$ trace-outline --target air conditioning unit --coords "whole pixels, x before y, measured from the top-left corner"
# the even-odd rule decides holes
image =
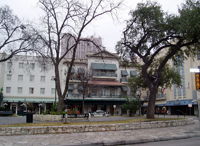
[[[9,69],[9,73],[12,73],[11,69],[10,71]]]

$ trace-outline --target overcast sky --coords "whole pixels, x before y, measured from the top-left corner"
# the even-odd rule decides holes
[[[124,5],[125,3],[126,8],[125,10],[121,10],[119,14],[119,21],[113,21],[110,17],[106,15],[106,16],[98,20],[89,27],[84,35],[85,37],[88,36],[94,35],[98,37],[99,36],[101,37],[103,41],[103,45],[105,46],[107,50],[111,52],[115,52],[115,46],[117,42],[118,41],[119,41],[122,35],[122,32],[125,27],[124,19],[125,20],[129,18],[128,14],[131,9],[135,9],[138,2],[144,2],[147,0],[124,0]],[[0,6],[7,5],[13,10],[13,13],[17,15],[20,19],[31,20],[37,19],[40,14],[39,13],[37,5],[38,0],[0,0]],[[181,3],[185,2],[185,0],[157,0],[157,2],[161,4],[164,11],[170,13],[178,13],[178,5],[179,7]]]

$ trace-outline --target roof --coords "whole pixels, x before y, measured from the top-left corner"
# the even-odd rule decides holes
[[[115,81],[90,81],[89,84],[96,85],[100,85],[113,86],[124,86],[125,84]]]
[[[116,72],[117,68],[116,64],[112,64],[98,63],[93,63],[91,64],[92,68],[92,69],[105,70],[115,70]]]

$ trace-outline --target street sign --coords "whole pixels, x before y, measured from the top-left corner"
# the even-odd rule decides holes
[[[192,107],[192,104],[188,104],[188,107]]]
[[[190,72],[198,72],[196,73],[200,72],[198,68],[190,68]]]
[[[113,108],[116,108],[116,105],[113,105]]]

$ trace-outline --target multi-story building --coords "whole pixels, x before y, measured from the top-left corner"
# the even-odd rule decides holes
[[[104,51],[93,53],[88,51],[87,58],[83,59],[76,59],[71,72],[70,81],[67,96],[66,94],[65,102],[68,108],[77,106],[80,111],[82,110],[82,99],[83,87],[80,81],[76,78],[75,73],[90,71],[92,72],[92,76],[89,82],[90,86],[90,91],[85,98],[85,105],[84,112],[86,113],[101,109],[112,114],[115,106],[115,114],[125,114],[128,112],[124,110],[123,111],[121,106],[125,101],[124,96],[129,96],[131,90],[128,86],[128,78],[137,74],[136,69],[131,67],[125,69],[124,67],[120,66],[117,54],[102,50]],[[17,113],[26,106],[26,109],[39,114],[39,105],[41,105],[43,109],[50,109],[55,101],[55,84],[54,80],[55,76],[53,66],[47,71],[44,70],[42,66],[38,64],[34,61],[34,57],[28,57],[28,63],[23,58],[23,56],[16,56],[11,60],[1,63],[0,64],[0,88],[4,87],[3,96],[4,96],[2,106],[5,102],[15,113]],[[197,114],[197,96],[199,95],[196,89],[195,78],[195,73],[190,72],[190,68],[199,68],[200,64],[199,59],[187,58],[180,67],[176,68],[182,76],[182,86],[180,87],[173,85],[169,88],[165,89],[164,93],[157,94],[155,108],[155,113],[161,113],[168,110],[170,114],[178,114],[178,109],[180,113],[193,114]],[[66,58],[61,64],[59,68],[60,68],[62,84],[62,88],[63,90],[70,60]],[[148,107],[148,100],[149,92],[145,90],[142,90],[142,99],[147,99],[142,108],[142,111],[147,111]],[[173,61],[168,62],[173,66]]]
[[[100,37],[96,37],[92,36],[89,38],[88,39],[92,41],[96,44],[95,46],[92,42],[82,41],[78,43],[80,44],[78,44],[75,56],[75,59],[87,59],[87,56],[86,56],[88,52],[99,52],[102,47],[102,38]],[[66,35],[63,39],[63,40],[61,44],[62,49],[61,54],[62,55],[66,52],[66,48],[67,49],[74,45],[75,41],[74,39],[69,39]],[[72,50],[70,51],[69,51],[65,57],[68,58],[72,58],[73,52],[73,50]],[[87,39],[86,37],[85,39]],[[68,44],[68,48],[67,46]],[[97,47],[98,46],[100,47]]]
[[[67,95],[65,100],[67,107],[77,107],[81,112],[82,108],[82,93],[83,87],[81,87],[81,82],[73,75],[77,72],[81,72],[92,71],[92,76],[89,82],[90,86],[90,93],[85,99],[85,106],[84,113],[96,111],[98,108],[110,113],[114,113],[114,107],[117,115],[122,113],[122,109],[121,105],[125,102],[125,98],[122,96],[129,94],[127,83],[127,76],[135,75],[135,70],[134,68],[126,70],[119,65],[118,55],[109,52],[105,50],[100,52],[94,53],[89,52],[86,59],[76,59],[71,72],[70,81]],[[23,56],[15,56],[11,61],[7,61],[1,64],[0,69],[0,80],[1,78],[0,85],[4,88],[3,95],[3,103],[6,103],[13,111],[13,112],[17,114],[26,107],[26,109],[35,113],[40,113],[40,104],[44,109],[50,109],[53,104],[55,100],[55,83],[53,79],[55,78],[53,66],[48,70],[43,70],[41,65],[37,64],[32,57],[28,57],[28,64],[23,58]],[[59,68],[61,73],[62,89],[64,89],[65,81],[68,70],[68,59],[65,59],[61,64]]]
[[[197,56],[197,60],[196,58],[189,58],[186,60],[181,60],[184,62],[178,66],[179,67],[175,66],[172,60],[168,61],[168,62],[181,76],[182,86],[178,86],[175,84],[170,87],[172,88],[168,88],[164,90],[164,93],[158,94],[156,98],[155,109],[155,113],[163,113],[168,111],[168,113],[173,115],[182,114],[193,115],[198,113],[197,100],[198,92],[196,89],[195,77],[195,73],[190,71],[191,68],[195,68],[198,69],[200,65],[200,60]],[[146,112],[147,112],[148,108],[148,102],[146,102],[143,107],[142,110]],[[148,96],[148,93],[145,95]]]

